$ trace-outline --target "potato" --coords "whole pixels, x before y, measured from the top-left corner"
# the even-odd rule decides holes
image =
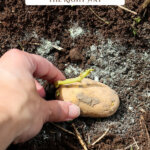
[[[88,117],[107,117],[112,115],[117,111],[120,102],[117,93],[108,86],[102,83],[86,78],[85,78],[80,82],[78,82],[65,85],[61,85],[58,90],[59,90],[59,95],[57,98],[61,100],[68,101],[69,101],[79,106],[81,110],[81,116]]]

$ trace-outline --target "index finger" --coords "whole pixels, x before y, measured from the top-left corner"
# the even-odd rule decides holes
[[[65,77],[60,70],[56,68],[53,64],[46,59],[38,55],[32,54],[15,49],[13,49],[6,52],[6,54],[1,58],[5,59],[6,64],[10,66],[18,71],[18,70],[22,70],[22,68],[29,72],[35,77],[41,78],[49,81],[50,82],[54,82],[58,80],[64,80],[65,78]],[[8,63],[11,62],[10,64]]]
[[[40,78],[48,80],[48,81],[53,82],[59,80],[64,80],[65,78],[65,77],[60,70],[56,68],[53,64],[46,59],[38,55],[33,54],[32,53],[31,58],[35,66],[35,69],[32,71],[34,71],[33,75]]]

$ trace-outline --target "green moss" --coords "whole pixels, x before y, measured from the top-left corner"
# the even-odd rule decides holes
[[[135,23],[137,24],[141,22],[141,18],[139,17],[135,17],[137,18],[134,18]]]

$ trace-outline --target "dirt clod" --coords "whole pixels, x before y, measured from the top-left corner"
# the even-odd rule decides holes
[[[81,61],[83,57],[81,53],[81,51],[80,53],[78,48],[74,48],[70,50],[69,55],[70,58],[72,62]]]

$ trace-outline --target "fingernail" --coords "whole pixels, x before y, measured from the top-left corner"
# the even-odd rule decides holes
[[[80,114],[80,109],[77,105],[73,104],[69,105],[69,116],[67,120],[71,120],[79,116]]]

